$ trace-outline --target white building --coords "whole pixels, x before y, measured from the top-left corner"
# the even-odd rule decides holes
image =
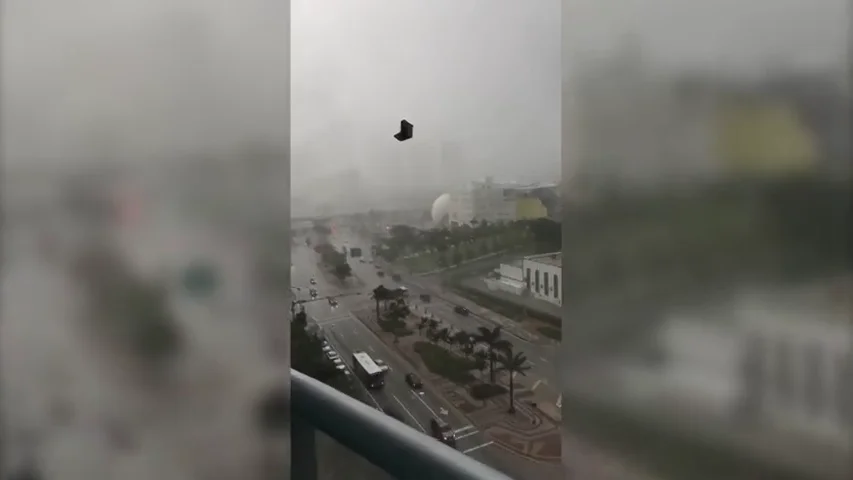
[[[502,291],[518,295],[523,295],[527,292],[522,269],[523,260],[519,259],[510,263],[502,263],[492,276],[484,280],[489,289]]]
[[[560,306],[562,305],[562,255],[560,251],[553,253],[537,255],[525,257],[522,261],[523,279],[528,290],[533,297]]]
[[[502,263],[485,282],[489,289],[512,293],[518,295],[529,295],[537,299],[549,302],[558,306],[562,305],[562,273],[561,264],[563,255],[559,252],[529,256],[509,263]]]

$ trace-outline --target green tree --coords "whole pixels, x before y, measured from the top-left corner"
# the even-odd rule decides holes
[[[497,355],[497,351],[505,351],[513,347],[510,342],[502,338],[502,331],[500,326],[492,328],[484,327],[478,327],[478,332],[473,335],[476,342],[481,343],[487,346],[489,370],[490,376],[490,383],[495,384],[495,378]]]
[[[515,383],[514,378],[515,374],[526,375],[526,371],[530,370],[530,366],[527,358],[522,352],[514,353],[512,347],[511,346],[499,352],[498,360],[501,365],[501,370],[506,371],[509,377],[509,400],[510,400],[508,412],[515,413],[514,394],[514,387]]]
[[[379,319],[381,318],[380,309],[380,302],[387,307],[387,303],[391,298],[391,293],[389,289],[381,284],[372,290],[371,297],[374,299],[376,308],[376,318]]]

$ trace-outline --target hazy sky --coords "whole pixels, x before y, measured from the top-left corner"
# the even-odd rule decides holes
[[[292,5],[292,111],[286,100],[288,80],[287,2],[265,0],[7,0],[2,18],[2,68],[4,153],[7,162],[72,162],[94,156],[150,161],[184,154],[235,150],[255,141],[286,145],[288,116],[293,120],[293,177],[302,179],[350,169],[374,185],[434,178],[436,171],[452,169],[459,177],[556,177],[559,173],[560,129],[561,18],[565,24],[563,68],[570,69],[577,58],[601,53],[629,34],[653,56],[673,66],[712,69],[756,68],[763,61],[826,64],[843,62],[849,18],[845,0],[716,0],[708,3],[679,0],[571,0],[562,8],[558,0],[293,0]],[[400,145],[391,138],[401,118],[414,122],[416,139]],[[449,144],[450,160],[440,164],[440,146]]]

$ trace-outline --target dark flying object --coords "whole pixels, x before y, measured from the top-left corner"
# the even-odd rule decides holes
[[[405,119],[400,122],[400,131],[393,136],[399,141],[403,141],[411,139],[413,136],[413,125]]]

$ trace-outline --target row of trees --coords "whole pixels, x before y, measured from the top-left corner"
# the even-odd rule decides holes
[[[510,248],[533,244],[541,251],[553,251],[561,249],[561,231],[559,223],[544,219],[493,223],[486,221],[473,221],[469,224],[429,229],[420,229],[407,225],[395,225],[389,228],[388,236],[377,240],[375,254],[392,262],[402,256],[436,252],[449,255],[456,260],[478,256]]]
[[[510,413],[515,412],[513,377],[517,374],[525,375],[530,368],[528,360],[524,353],[515,351],[512,343],[503,337],[500,326],[494,328],[480,327],[474,332],[460,330],[454,331],[431,316],[421,316],[415,326],[418,332],[434,345],[442,346],[464,358],[473,361],[481,372],[488,369],[490,385],[497,385],[497,373],[506,372],[509,376]],[[404,322],[411,316],[411,310],[407,304],[405,291],[397,289],[389,289],[380,285],[373,290],[372,295],[376,305],[376,317],[382,321]],[[400,338],[395,333],[395,342]]]
[[[341,251],[339,251],[332,245],[328,243],[321,243],[314,247],[315,252],[319,254],[322,262],[333,270],[332,272],[341,282],[352,275],[352,269],[347,260],[347,255]]]

